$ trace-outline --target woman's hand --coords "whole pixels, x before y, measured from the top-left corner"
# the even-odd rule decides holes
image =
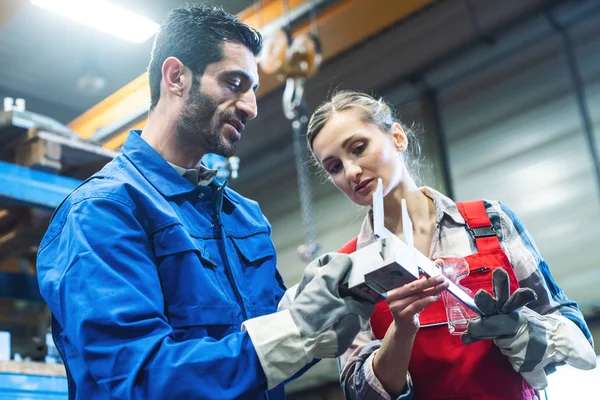
[[[440,298],[440,294],[449,287],[449,282],[443,276],[439,276],[427,278],[422,278],[388,292],[386,301],[394,319],[395,330],[410,334],[416,332],[419,327],[419,323],[418,314],[426,307],[434,303]]]
[[[373,370],[376,376],[387,392],[394,398],[401,394],[405,388],[407,371],[413,344],[419,325],[418,314],[426,307],[432,304],[439,299],[441,293],[448,288],[449,282],[442,275],[429,278],[422,278],[388,292],[386,300],[394,320],[388,329],[380,347],[374,354],[373,365]],[[437,260],[438,265],[442,260]]]

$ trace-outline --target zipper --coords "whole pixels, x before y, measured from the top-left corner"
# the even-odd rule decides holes
[[[241,308],[244,321],[248,319],[248,314],[242,297],[232,271],[228,256],[227,239],[220,215],[221,213],[221,209],[224,192],[224,183],[223,185],[213,190],[213,197],[215,205],[216,216],[216,227],[219,229],[221,245],[219,246],[221,250],[221,257],[225,264],[225,273],[231,285],[237,301]]]
[[[61,341],[57,340],[57,331],[56,327],[58,325],[54,316],[52,316],[51,327],[52,325],[52,337],[55,344],[58,350],[64,365],[67,377],[68,397],[69,400],[75,400],[74,393],[72,389],[72,377],[67,363],[65,359],[64,352]]]
[[[221,246],[221,257],[225,264],[225,273],[232,287],[234,293],[242,311],[242,314],[244,321],[248,319],[248,314],[246,310],[246,307],[233,274],[231,266],[229,262],[227,244],[227,237],[220,218],[222,198],[224,194],[223,186],[216,191],[220,192],[220,196],[216,209],[216,224],[220,232]],[[269,390],[264,391],[265,396],[265,400],[270,400]]]
[[[242,311],[244,321],[248,319],[246,308],[245,304],[239,291],[238,286],[233,275],[227,254],[228,254],[226,241],[227,239],[225,232],[220,222],[219,223],[220,233],[222,245],[222,258],[226,265],[225,272],[228,279],[232,287],[234,293]]]
[[[479,273],[484,272],[490,270],[490,267],[479,267],[481,268],[477,268],[472,271],[472,272]]]

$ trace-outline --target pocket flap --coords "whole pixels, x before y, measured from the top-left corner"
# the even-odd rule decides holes
[[[246,262],[251,263],[275,256],[275,249],[270,239],[266,233],[262,233],[243,238],[231,238],[235,246]]]
[[[184,229],[182,225],[175,225],[162,230],[155,234],[153,238],[154,253],[156,257],[163,257],[187,251],[196,251],[202,259],[213,265],[216,265],[210,256],[202,240],[191,237],[188,232]]]

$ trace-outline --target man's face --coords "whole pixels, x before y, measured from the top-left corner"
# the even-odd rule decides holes
[[[202,147],[205,153],[214,153],[225,157],[229,157],[235,154],[236,142],[240,139],[246,123],[257,116],[256,91],[258,84],[258,75],[256,57],[244,45],[225,41],[223,45],[223,59],[207,66],[199,81],[197,76],[188,93],[187,102],[178,119],[177,126],[178,133],[185,140],[190,140]]]

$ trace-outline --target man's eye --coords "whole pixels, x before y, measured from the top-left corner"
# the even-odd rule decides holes
[[[229,81],[227,84],[230,89],[235,90],[239,89],[241,85],[241,82],[239,81]]]

